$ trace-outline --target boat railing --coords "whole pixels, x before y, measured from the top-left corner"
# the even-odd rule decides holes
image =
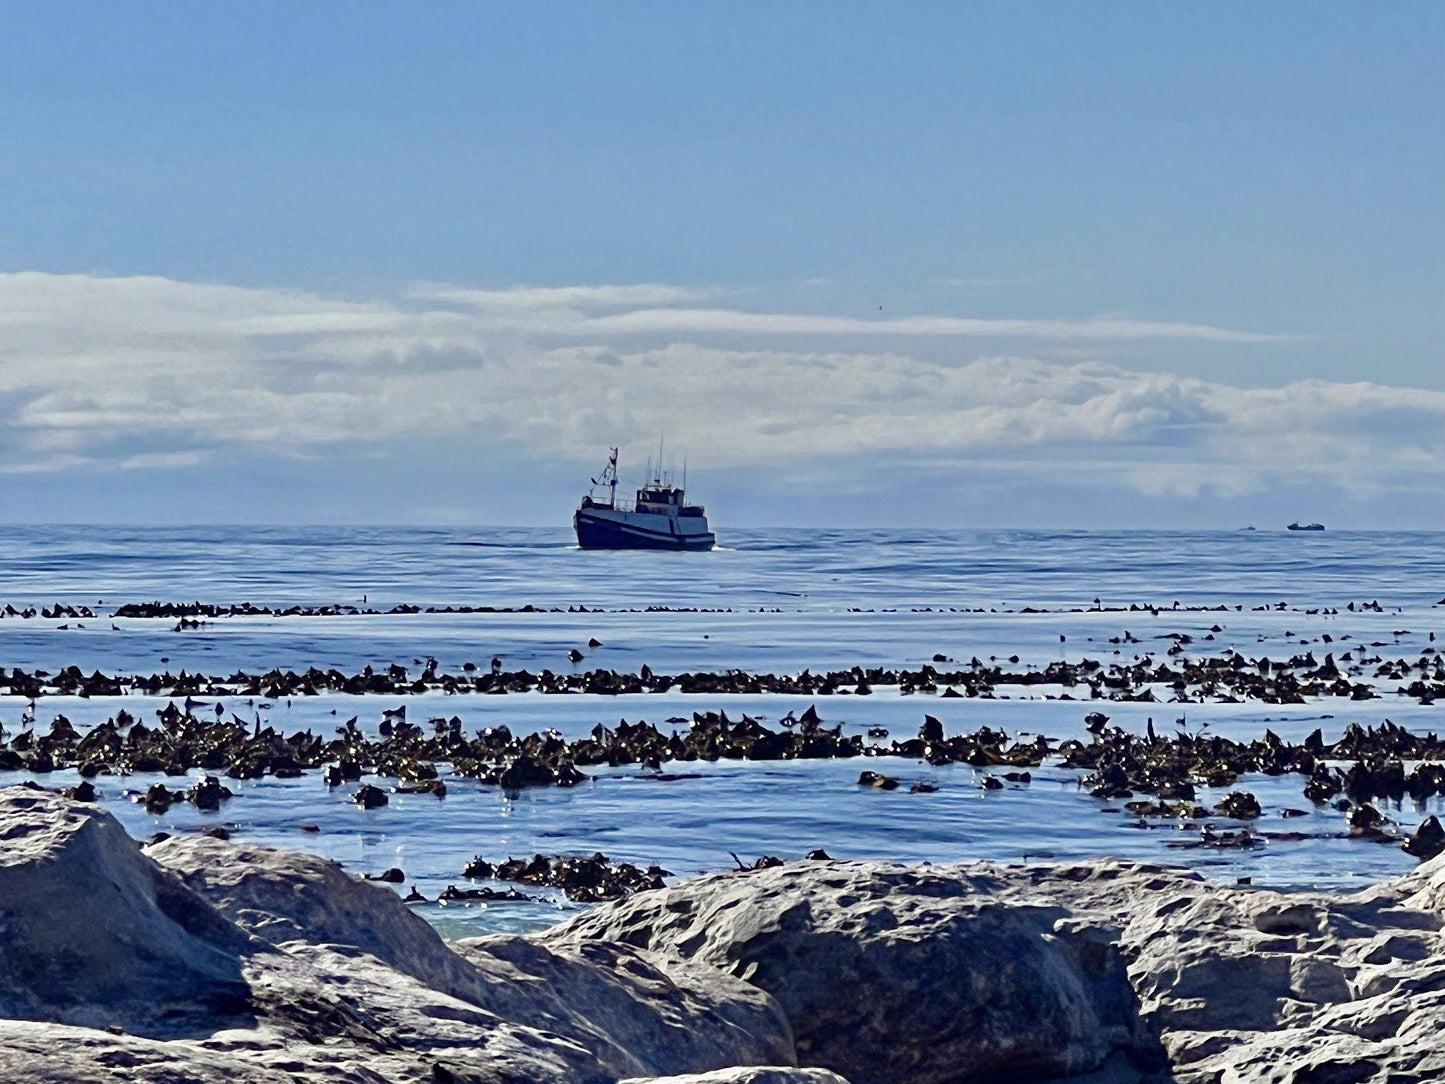
[[[636,510],[636,503],[634,499],[626,498],[615,498],[610,503],[605,501],[596,501],[597,506],[605,508],[611,508],[617,511],[624,512],[632,512]]]

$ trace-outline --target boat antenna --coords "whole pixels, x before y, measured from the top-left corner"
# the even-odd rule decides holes
[[[682,488],[685,493],[687,481],[687,452],[685,449],[684,454],[683,483]]]
[[[660,430],[659,439],[659,450],[657,462],[657,481],[661,484],[663,471],[663,454],[664,442],[662,433]]]

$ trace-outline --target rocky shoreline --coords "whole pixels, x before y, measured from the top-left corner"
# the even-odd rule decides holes
[[[446,943],[389,889],[314,856],[199,835],[137,844],[106,811],[40,789],[0,789],[0,1071],[6,1079],[97,1082],[461,1082],[465,1084],[612,1084],[621,1080],[770,1084],[982,1084],[994,1081],[1377,1084],[1438,1080],[1445,1066],[1436,1036],[1445,1017],[1445,857],[1361,894],[1283,893],[1212,883],[1181,869],[1104,859],[1080,863],[907,865],[878,861],[808,860],[698,877],[601,905],[537,935],[496,935]]]

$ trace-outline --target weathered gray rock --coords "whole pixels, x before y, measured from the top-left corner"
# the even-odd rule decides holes
[[[764,990],[700,963],[619,944],[583,939],[555,938],[544,944],[531,937],[495,936],[458,942],[457,949],[487,980],[487,993],[475,1000],[508,1019],[526,1020],[585,1045],[611,1070],[623,1076],[669,1073],[688,1067],[713,1068],[729,1065],[789,1065],[796,1062],[794,1036],[782,1009]]]
[[[619,946],[583,945],[554,950],[513,939],[492,939],[458,956],[390,893],[348,876],[332,863],[279,851],[192,839],[155,847],[146,856],[107,813],[39,790],[0,789],[0,1014],[0,1079],[88,1081],[242,1081],[473,1082],[483,1084],[613,1084],[620,1077],[793,1061],[792,1036],[776,1004],[754,987],[708,968]]]
[[[936,1084],[996,1078],[1041,1079],[1089,1071],[1121,1051],[1148,1065],[1159,1063],[1158,1046],[1137,1020],[1135,999],[1110,930],[1075,922],[1066,906],[998,899],[999,876],[988,867],[932,869],[877,862],[809,861],[756,871],[705,876],[589,912],[541,936],[546,944],[586,937],[674,953],[732,973],[774,995],[793,1025],[800,1063],[836,1070],[856,1084]]]
[[[296,941],[345,945],[367,952],[400,971],[453,993],[469,992],[477,981],[475,972],[452,952],[429,924],[408,909],[388,886],[354,877],[335,862],[310,854],[197,835],[185,837],[173,836],[144,848],[144,852],[237,925],[276,946]]]
[[[387,887],[353,877],[333,862],[315,856],[205,837],[172,837],[145,850],[228,917],[256,935],[301,952],[297,942],[357,948],[435,989],[509,1021],[522,1021],[587,1048],[607,1073],[632,1076],[686,1067],[708,1068],[742,1063],[785,1064],[794,1060],[792,1033],[777,1004],[760,989],[711,968],[621,945],[585,943],[543,945],[521,936],[495,936],[449,946]]]
[[[317,858],[210,839],[171,840],[143,851],[103,811],[28,788],[0,789],[0,1080],[225,1084],[300,1082],[519,1084],[871,1084],[1069,1080],[1073,1084],[1404,1084],[1445,1079],[1445,858],[1426,863],[1409,876],[1354,895],[1276,892],[1214,884],[1182,870],[1109,860],[1024,867],[982,863],[930,867],[878,862],[806,862],[760,871],[707,876],[610,904],[535,937],[480,937],[450,947],[388,892]]]
[[[1086,1005],[1063,1036],[1079,1069],[1110,1040],[1115,1051],[1080,1079],[1092,1082],[1169,1081],[1178,1084],[1401,1084],[1445,1079],[1445,1051],[1438,1038],[1445,1025],[1445,860],[1434,860],[1407,877],[1360,894],[1284,893],[1210,883],[1195,874],[1147,864],[1100,860],[1069,865],[908,867],[885,863],[800,863],[759,872],[710,876],[597,909],[542,937],[615,937],[728,968],[774,992],[796,1026],[801,1063],[827,1066],[863,1082],[931,1080],[953,1084],[1036,1078],[1054,1068],[1027,1048],[1008,1062],[1008,1035],[1045,1043],[1043,1028],[1068,1018],[1060,1006]],[[938,950],[931,958],[897,951],[893,941],[915,939]],[[948,1001],[973,1030],[943,1026],[939,1001]],[[993,1017],[982,1012],[979,988],[1000,990]],[[1151,1067],[1149,1035],[1156,1035],[1169,1064]],[[1036,1013],[1008,985],[1042,993]],[[877,1002],[893,1005],[891,1022],[873,1014]],[[1029,930],[1054,947],[1043,953],[1029,942]],[[1088,992],[1081,1002],[1060,995],[1070,988]],[[953,1054],[951,1066],[934,1054],[940,1045]],[[1096,1029],[1092,1046],[1081,1021]]]
[[[160,873],[112,817],[89,806],[37,790],[17,787],[0,789],[0,1017],[116,1028],[138,1035],[175,1036],[205,1027],[214,1015],[246,1013],[250,990],[242,975],[242,961],[252,949],[251,939],[179,882]]]
[[[1408,882],[1357,895],[1287,894],[1208,885],[1138,896],[1119,941],[1145,1016],[1160,1032],[1180,1084],[1249,1081],[1378,1084],[1436,1080],[1445,1067],[1436,1036],[1445,1019],[1445,958],[1441,958],[1440,916],[1407,904],[1413,895],[1437,896],[1438,883]]]
[[[827,1070],[812,1068],[740,1067],[695,1074],[673,1075],[665,1077],[633,1078],[622,1082],[622,1084],[849,1084],[845,1079]]]
[[[23,1081],[33,1084],[113,1084],[125,1080],[141,1084],[263,1084],[277,1080],[279,1075],[260,1065],[239,1061],[223,1051],[210,1051],[184,1041],[160,1041],[88,1028],[26,1021],[0,1020],[0,1081]]]

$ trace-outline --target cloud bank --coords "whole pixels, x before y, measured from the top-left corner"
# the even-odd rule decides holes
[[[472,448],[506,445],[540,459],[594,461],[608,444],[654,441],[660,429],[709,467],[756,465],[778,460],[842,463],[873,455],[937,468],[964,463],[993,470],[1107,476],[1142,494],[1248,493],[1310,478],[1361,488],[1442,479],[1445,462],[1445,393],[1375,384],[1303,381],[1275,387],[1248,387],[1091,361],[1067,363],[1028,356],[1030,343],[1168,346],[1183,339],[1229,347],[1283,338],[1267,333],[1126,318],[985,320],[936,315],[875,319],[731,309],[717,292],[662,284],[576,286],[482,290],[423,283],[391,296],[348,297],[139,277],[27,274],[0,274],[0,470],[13,473],[86,469],[179,469],[236,452],[293,456],[356,448],[397,454],[420,441]],[[903,345],[914,339],[930,340],[932,358],[915,357]],[[936,360],[941,342],[958,360]]]

